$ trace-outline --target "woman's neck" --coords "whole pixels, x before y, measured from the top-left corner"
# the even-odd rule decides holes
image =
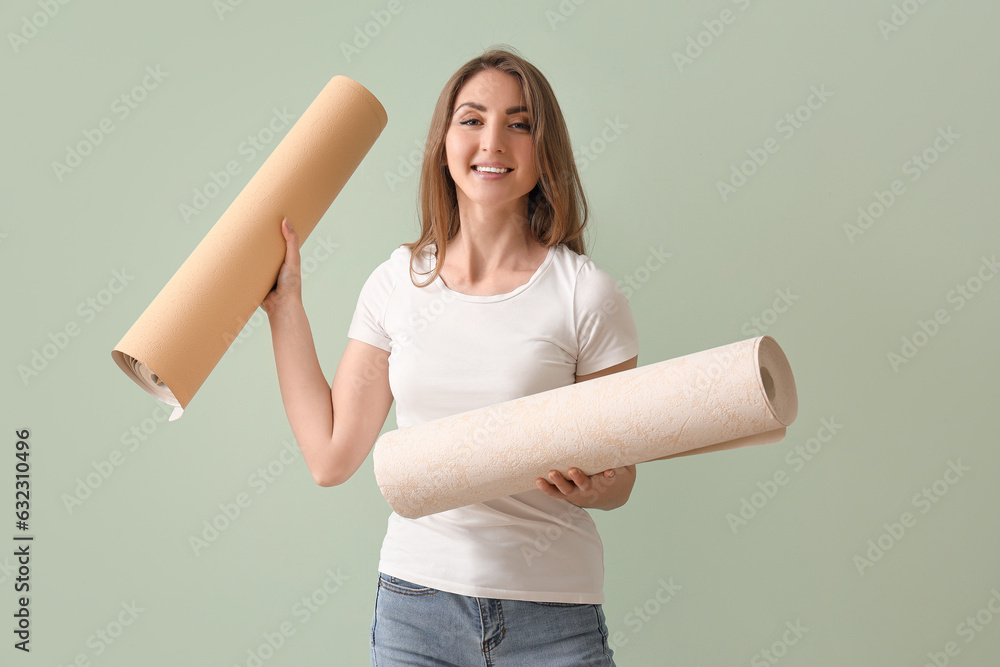
[[[534,271],[544,257],[547,248],[535,240],[529,229],[525,200],[517,205],[503,208],[490,208],[467,202],[459,207],[460,223],[459,232],[448,244],[445,262],[449,273],[455,280],[465,284],[474,284],[487,281],[493,276]]]

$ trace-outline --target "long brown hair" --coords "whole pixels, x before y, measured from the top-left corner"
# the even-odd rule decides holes
[[[548,247],[563,243],[578,254],[586,254],[583,232],[588,216],[588,207],[574,159],[567,127],[554,93],[544,75],[534,66],[511,49],[494,47],[466,63],[452,75],[439,96],[432,116],[425,149],[419,189],[421,233],[417,242],[401,244],[411,250],[411,280],[415,286],[424,287],[434,281],[443,265],[448,242],[457,235],[460,223],[455,184],[445,163],[445,140],[457,94],[467,80],[480,71],[492,69],[512,75],[518,80],[531,117],[531,131],[538,182],[528,195],[529,230],[536,241]],[[428,282],[418,286],[413,279],[413,260],[432,242],[436,247],[436,265],[431,274]]]

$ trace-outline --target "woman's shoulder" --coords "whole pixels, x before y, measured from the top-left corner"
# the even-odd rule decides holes
[[[370,270],[366,283],[372,286],[377,286],[384,292],[390,291],[394,288],[400,274],[408,266],[410,253],[408,248],[401,245],[392,250],[388,258],[384,259]]]
[[[578,269],[591,260],[587,255],[578,253],[571,248],[565,243],[562,242],[554,246],[554,261],[568,267]]]
[[[608,277],[610,277],[602,268],[597,265],[591,257],[586,254],[578,253],[564,243],[561,243],[556,246],[554,261],[561,265],[571,272],[577,280],[583,279],[587,280],[591,279],[594,274],[603,274]]]
[[[433,241],[426,244],[418,255],[414,257],[413,252],[416,247],[416,243],[408,243],[400,244],[390,255],[389,261],[409,264],[412,256],[415,265],[420,262],[425,262],[432,261],[436,254],[436,245]]]
[[[409,267],[412,253],[411,248],[404,244],[400,244],[390,252],[389,256],[378,265],[374,270],[388,273],[391,272],[398,272],[403,269]],[[427,256],[426,248],[423,256]]]
[[[372,273],[373,277],[382,282],[393,286],[415,280],[419,282],[426,281],[427,276],[433,269],[435,261],[435,248],[433,243],[423,248],[419,255],[414,256],[411,245],[401,244],[391,251],[389,257],[376,267]]]

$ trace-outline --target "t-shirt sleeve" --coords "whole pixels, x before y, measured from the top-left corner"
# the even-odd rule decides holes
[[[385,316],[389,299],[395,285],[389,259],[372,272],[362,287],[348,331],[348,337],[362,341],[390,352],[391,339],[385,328]]]
[[[610,275],[598,267],[588,258],[578,272],[574,296],[574,311],[576,322],[578,353],[576,375],[585,375],[599,371],[637,356],[639,349],[637,330],[629,302]]]

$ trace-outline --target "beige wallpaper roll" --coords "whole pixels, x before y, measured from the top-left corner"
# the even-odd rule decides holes
[[[169,419],[177,419],[275,283],[285,252],[285,242],[280,230],[281,219],[287,216],[303,243],[388,123],[386,112],[376,97],[360,84],[344,76],[335,76],[321,91],[221,217],[115,347],[111,355],[124,372],[148,392],[176,408]]]
[[[797,392],[787,357],[772,337],[762,336],[478,409],[385,433],[376,442],[373,455],[375,476],[384,497],[398,515],[414,518],[536,488],[534,480],[552,469],[565,470],[575,465],[589,475],[612,468],[654,460],[780,441],[797,414]]]

